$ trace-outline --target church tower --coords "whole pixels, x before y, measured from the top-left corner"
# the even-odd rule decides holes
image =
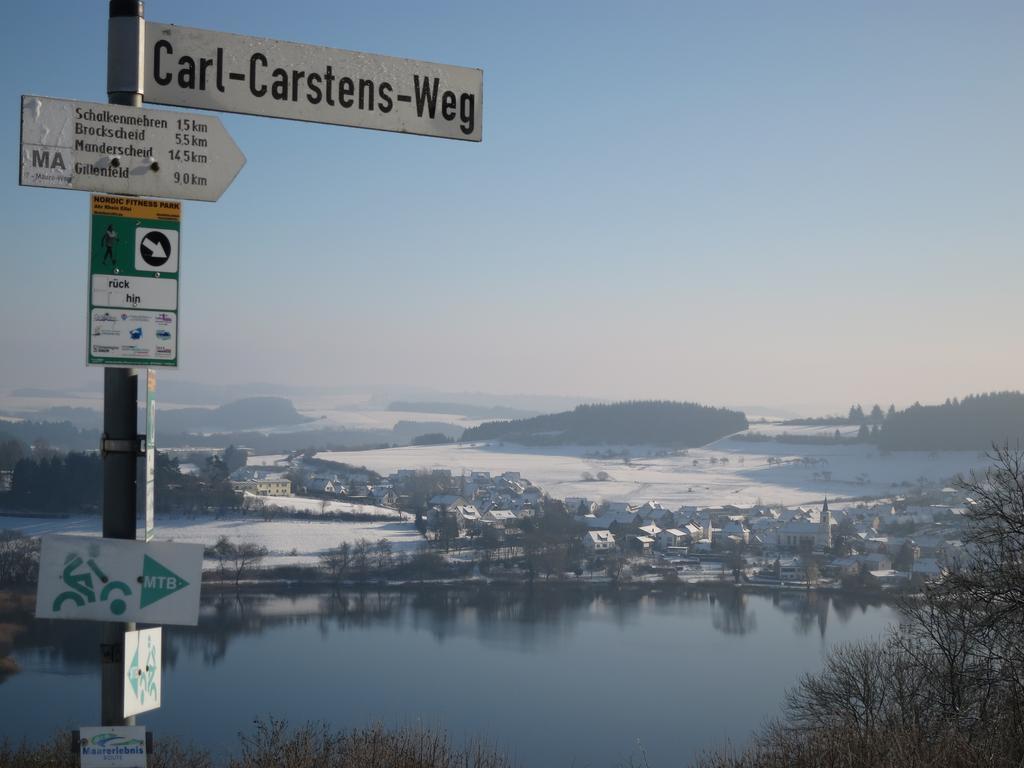
[[[821,513],[820,520],[822,539],[826,548],[832,548],[832,517],[828,507],[827,497],[825,497],[823,507]]]

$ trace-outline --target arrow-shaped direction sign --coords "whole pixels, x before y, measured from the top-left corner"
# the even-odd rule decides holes
[[[136,621],[150,623],[195,625],[198,619],[203,547],[198,544],[154,542],[73,536],[42,536],[36,609],[36,618],[113,621]]]
[[[78,190],[114,194],[214,201],[227,189],[244,164],[246,159],[216,116],[30,96],[22,96],[20,185]]]

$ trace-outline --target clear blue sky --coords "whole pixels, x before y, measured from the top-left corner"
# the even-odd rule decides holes
[[[1024,5],[1018,2],[483,3],[479,2],[276,3],[150,0],[145,15],[155,21],[475,67],[484,69],[483,143],[477,144],[228,114],[221,118],[247,157],[247,166],[218,203],[186,202],[182,227],[181,370],[167,375],[214,383],[263,381],[373,387],[407,385],[452,390],[692,399],[715,403],[822,407],[858,401],[905,402],[1024,386],[1020,312],[1024,223]],[[105,102],[106,1],[67,0],[7,6],[0,50],[6,184],[0,190],[6,236],[0,292],[0,388],[96,381],[101,373],[83,366],[88,193],[17,187],[18,103],[22,93]]]

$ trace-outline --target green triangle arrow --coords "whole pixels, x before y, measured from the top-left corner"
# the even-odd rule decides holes
[[[135,652],[127,673],[130,685],[134,694],[138,697],[138,688],[139,654],[139,650],[137,646]]]
[[[145,554],[143,572],[143,586],[141,592],[140,608],[144,608],[188,586],[189,583],[149,556]]]

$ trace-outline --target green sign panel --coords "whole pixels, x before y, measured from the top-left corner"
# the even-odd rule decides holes
[[[141,592],[140,607],[144,608],[189,586],[188,582],[172,571],[148,555],[144,556],[143,572],[143,584]]]
[[[89,365],[125,367],[176,367],[178,362],[178,303],[181,203],[173,201],[93,195],[91,212],[88,341],[87,361]]]

